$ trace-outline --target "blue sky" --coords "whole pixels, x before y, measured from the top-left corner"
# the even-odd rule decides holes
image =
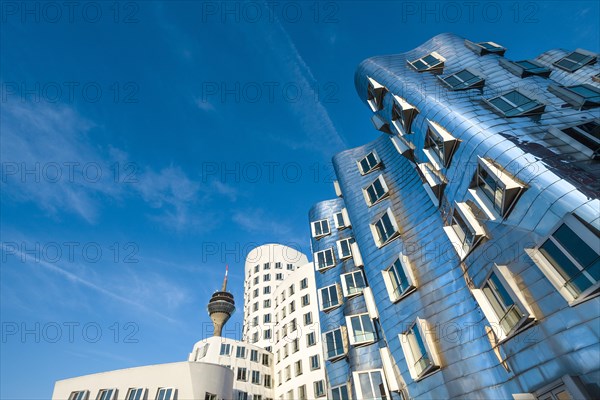
[[[4,399],[49,399],[55,380],[105,370],[185,360],[194,342],[205,336],[210,322],[205,307],[212,292],[220,286],[226,262],[230,267],[230,288],[238,301],[238,311],[229,323],[231,337],[241,328],[244,254],[255,244],[281,242],[309,252],[307,212],[311,204],[334,196],[329,161],[334,153],[375,139],[368,111],[355,94],[353,75],[357,63],[370,56],[408,51],[438,33],[453,32],[475,41],[492,40],[509,48],[505,56],[522,60],[552,48],[599,50],[600,14],[598,2],[306,2],[278,3],[274,8],[258,2],[141,2],[81,2],[72,10],[60,2],[42,3],[2,2],[0,49],[2,194],[1,199],[2,266],[0,272],[2,335],[0,397]]]

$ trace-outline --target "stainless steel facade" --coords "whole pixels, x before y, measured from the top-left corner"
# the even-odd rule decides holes
[[[376,127],[384,133],[368,144],[337,154],[333,159],[340,197],[316,204],[309,212],[310,223],[327,218],[332,233],[311,239],[314,253],[336,247],[336,241],[351,236],[357,242],[351,259],[336,262],[332,268],[315,271],[318,289],[341,283],[341,274],[362,269],[377,309],[373,322],[378,338],[371,344],[355,346],[348,343],[346,357],[325,364],[329,389],[346,384],[353,399],[364,398],[356,372],[381,369],[388,386],[386,394],[392,398],[562,398],[600,398],[600,302],[598,286],[600,263],[597,257],[585,272],[592,285],[582,294],[570,296],[546,263],[540,261],[540,248],[567,220],[581,226],[593,251],[600,255],[600,200],[600,163],[594,159],[594,152],[560,130],[600,118],[600,114],[593,102],[585,106],[568,103],[555,93],[565,86],[586,84],[599,90],[597,58],[571,73],[554,65],[571,51],[551,50],[534,59],[538,66],[548,68],[550,75],[521,77],[510,71],[509,48],[506,55],[494,43],[492,52],[455,35],[443,34],[404,54],[373,57],[359,64],[354,80],[359,97],[366,104]],[[510,332],[489,318],[493,307],[481,300],[493,274],[499,275],[508,295],[522,312]],[[473,179],[484,163],[518,191],[511,204],[489,211]],[[543,107],[530,116],[505,117],[488,100],[515,89]],[[341,306],[320,314],[323,332],[348,324],[345,317],[368,312],[366,294],[342,299]],[[414,288],[399,299],[392,299],[385,272],[402,253],[410,271],[408,280]],[[407,356],[407,338],[415,322],[426,321],[420,331],[434,368],[421,375],[413,355]],[[439,79],[466,69],[485,80],[482,89],[452,90]],[[375,224],[389,208],[399,232],[383,244],[377,242]],[[465,248],[457,241],[452,227],[464,212],[469,214],[468,226],[473,228],[474,242]],[[407,63],[434,52],[443,62],[443,70],[418,72]],[[388,189],[383,197],[369,206],[365,190],[381,174]],[[374,150],[381,163],[372,171],[362,174],[358,162]],[[345,207],[352,227],[336,230],[333,216]],[[436,131],[446,160],[434,155],[428,131]],[[398,110],[407,112],[410,131],[399,125]],[[392,366],[385,366],[382,349],[389,349]],[[502,198],[508,201],[510,190],[507,185]],[[362,259],[362,267],[354,265],[357,259]]]

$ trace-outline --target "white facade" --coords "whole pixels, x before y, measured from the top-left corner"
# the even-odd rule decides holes
[[[253,249],[246,258],[245,268],[244,301],[244,319],[243,338],[251,343],[272,351],[275,324],[274,315],[274,293],[276,289],[298,266],[306,264],[308,261],[305,255],[292,248],[278,244],[267,244]]]
[[[95,399],[112,400],[148,400],[161,398],[163,400],[205,399],[209,400],[226,399],[231,399],[234,374],[232,370],[223,366],[210,363],[198,362],[178,362],[110,371],[57,381],[54,388],[52,400],[91,400]]]
[[[205,361],[218,364],[230,368],[233,372],[233,383],[232,399],[241,400],[269,400],[274,398],[273,357],[272,353],[260,347],[244,342],[226,338],[213,336],[207,339],[197,342],[189,356],[188,361],[201,363]]]

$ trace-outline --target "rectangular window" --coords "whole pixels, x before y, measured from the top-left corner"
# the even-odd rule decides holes
[[[263,288],[263,294],[270,294],[271,292],[271,287],[269,286],[267,286]]]
[[[98,394],[96,399],[99,400],[113,400],[116,396],[116,389],[101,389]]]
[[[293,264],[288,263],[286,267],[287,269],[288,270],[293,271],[294,269],[294,268]]]
[[[86,391],[74,391],[73,393],[72,391],[69,397],[69,400],[87,400],[88,394],[90,392]]]
[[[483,209],[490,210],[493,218],[503,218],[507,216],[517,199],[523,191],[524,186],[515,180],[511,175],[497,167],[494,163],[486,159],[480,158],[479,157],[477,171],[471,187],[475,189],[474,197]]]
[[[336,284],[323,288],[319,291],[321,299],[321,311],[327,311],[336,307],[341,304],[339,296],[339,290],[337,284]]]
[[[309,359],[310,369],[312,370],[316,370],[320,368],[320,358],[318,354],[316,355],[310,356]]]
[[[251,373],[251,383],[256,384],[261,384],[260,373],[259,371],[254,371],[254,369]]]
[[[334,330],[324,333],[325,353],[326,359],[330,361],[334,361],[341,358],[345,356],[347,347],[345,341],[346,341],[345,334],[345,329],[341,327]]]
[[[297,327],[297,323],[295,318],[289,322],[290,330],[290,332],[292,332],[296,331]]]
[[[306,289],[308,286],[308,278],[305,278],[300,281],[300,289]]]
[[[344,208],[339,212],[335,214],[334,215],[334,222],[337,229],[340,230],[350,227],[351,225],[349,221],[349,218],[347,214],[347,210]]]
[[[349,334],[350,344],[355,345],[359,345],[373,342],[376,340],[375,327],[368,313],[363,314],[353,315],[346,317],[346,322]]]
[[[451,162],[452,157],[458,147],[459,141],[446,130],[438,124],[432,121],[428,121],[428,125],[425,142],[424,150],[429,160],[439,171],[442,168],[448,168]]]
[[[272,333],[271,329],[266,329],[264,332],[264,338],[267,339],[271,339],[272,337]]]
[[[275,269],[282,269],[282,263],[280,262],[276,262],[275,265]]]
[[[299,360],[295,362],[294,366],[295,376],[298,376],[302,374],[303,373],[302,366],[302,362],[303,361]]]
[[[312,314],[313,313],[309,312],[305,314],[304,315],[303,317],[304,321],[304,326],[312,324],[313,320],[312,319]]]
[[[265,314],[263,317],[263,323],[271,323],[271,314]]]
[[[317,271],[323,271],[327,269],[331,268],[335,266],[335,259],[333,251],[334,249],[330,248],[325,250],[320,251],[314,254],[315,265]]]
[[[267,388],[271,388],[272,383],[271,380],[271,375],[265,374],[264,379],[264,386]]]
[[[587,110],[600,106],[600,90],[591,85],[585,84],[576,85],[567,87],[563,86],[549,85],[548,90],[578,110]]]
[[[398,134],[402,136],[408,134],[412,134],[412,123],[414,119],[418,113],[418,110],[412,105],[407,102],[404,98],[394,95],[394,100],[392,108],[392,124],[396,129]]]
[[[319,238],[330,234],[330,231],[329,222],[326,218],[322,220],[316,221],[312,223],[312,233],[314,238]]]
[[[292,296],[295,292],[295,286],[292,284],[288,289],[289,295]]]
[[[239,391],[237,393],[237,400],[251,400],[251,396],[249,396],[247,392]]]
[[[349,297],[361,294],[366,286],[366,283],[362,271],[355,271],[341,275],[342,287],[343,293],[345,297]]]
[[[386,269],[383,272],[384,280],[391,301],[395,302],[401,299],[413,291],[416,287],[414,282],[414,278],[411,266],[408,259],[401,253],[399,257]]]
[[[258,351],[256,350],[251,350],[250,355],[250,361],[254,362],[258,362]]]
[[[281,273],[277,273],[276,276],[276,280],[283,280],[283,274]]]
[[[316,344],[316,337],[315,332],[311,332],[306,335],[307,341],[307,345],[308,347],[312,346]]]
[[[425,321],[418,318],[405,333],[400,334],[400,341],[409,369],[410,374],[413,379],[417,380],[434,371],[440,368],[437,358],[437,353],[433,353],[433,347],[431,347],[427,341],[423,331],[428,333],[432,332]]]
[[[561,129],[557,136],[575,147],[593,160],[597,160],[600,159],[600,125],[597,119],[574,126]]]
[[[265,366],[269,366],[270,364],[270,356],[267,354],[263,354],[262,357],[262,364]]]
[[[447,76],[443,78],[437,77],[452,90],[457,90],[457,91],[470,89],[481,88],[483,87],[485,83],[484,79],[477,74],[472,71],[468,69],[463,69],[463,70]]]
[[[143,388],[130,388],[127,393],[126,400],[143,400],[144,396],[145,389]]]
[[[305,400],[307,399],[306,390],[306,385],[302,385],[298,387],[298,400]]]
[[[389,190],[382,175],[379,175],[370,185],[363,189],[363,193],[366,202],[368,206],[372,206],[377,203],[384,198],[389,194]]]
[[[256,301],[254,304],[253,302],[253,311],[257,311],[259,307],[259,305]]]
[[[284,372],[286,382],[287,381],[291,379],[291,368],[288,364],[288,366],[286,366]]]
[[[597,232],[587,228],[581,221],[570,214],[559,227],[537,248],[537,252],[527,251],[541,268],[544,273],[558,290],[570,301],[578,299],[584,299],[597,293],[600,288],[600,254],[599,245],[600,237]]]
[[[253,298],[254,298],[258,297],[259,293],[259,289],[257,287],[255,290],[254,288],[253,294]]]
[[[237,372],[237,380],[240,381],[247,381],[247,369],[243,367],[238,367]]]
[[[159,388],[157,393],[156,400],[174,400],[174,396],[175,390],[172,388]]]
[[[332,388],[332,400],[350,400],[348,389],[347,385],[345,384],[346,385],[339,386]]]
[[[291,301],[289,305],[290,314],[294,312],[295,310],[295,301]]]
[[[301,304],[303,307],[309,305],[310,303],[310,295],[308,294],[301,296]]]
[[[497,112],[501,115],[508,118],[515,117],[537,115],[543,113],[545,109],[545,105],[542,104],[535,100],[530,98],[518,90],[513,90],[489,99],[483,99],[488,104]]]
[[[246,356],[246,348],[241,346],[237,346],[236,351],[236,358],[245,358]]]
[[[552,71],[548,68],[534,60],[511,61],[504,59],[499,60],[500,65],[506,69],[513,74],[521,78],[525,78],[531,76],[539,76],[544,78],[548,78]]]
[[[222,343],[221,346],[220,351],[220,355],[224,355],[229,356],[231,353],[231,345],[229,344]]]
[[[507,49],[500,45],[493,42],[483,42],[475,43],[465,39],[465,46],[472,50],[476,53],[481,56],[488,54],[496,54],[502,57]]]
[[[410,66],[418,72],[441,72],[443,69],[445,60],[442,56],[435,52],[433,52],[423,57],[412,61],[406,61]]]
[[[299,351],[299,339],[297,338],[293,340],[292,345],[292,353],[295,353]],[[294,330],[295,332],[295,329]]]
[[[254,283],[255,285],[259,283],[259,277],[258,276],[254,278]]]
[[[372,151],[365,156],[365,157],[358,161],[358,164],[360,172],[363,175],[367,174],[375,169],[381,165],[381,162],[375,151]]]
[[[321,397],[325,396],[325,385],[323,380],[318,380],[320,381],[316,381],[313,383],[314,389],[314,393],[316,397]]]
[[[269,270],[270,268],[270,263],[266,262],[268,263],[264,263],[263,266],[263,270]]]
[[[594,64],[596,61],[596,56],[592,53],[585,51],[586,50],[577,49],[577,50],[564,57],[553,63],[553,65],[559,68],[568,72],[574,72],[583,67],[584,66]]]
[[[368,371],[353,372],[354,385],[356,386],[357,396],[359,400],[366,399],[388,400],[390,398],[384,376],[381,370],[374,370]]]
[[[256,273],[260,272],[259,271],[260,266],[258,265],[257,264],[254,268],[254,272]]]
[[[263,278],[263,282],[267,282],[270,281],[270,274],[265,274]]]
[[[373,112],[383,109],[383,98],[387,92],[386,88],[368,76],[367,98],[367,102]]]
[[[344,238],[346,239],[339,240],[336,242],[339,258],[341,260],[343,260],[352,257],[352,252],[351,247],[354,242],[354,238]]]
[[[389,207],[381,217],[381,218],[371,225],[371,229],[378,247],[382,247],[400,234],[394,217]]]
[[[485,230],[475,217],[471,208],[467,203],[456,203],[453,211],[451,225],[443,228],[458,254],[462,261],[468,254],[481,240],[485,235]]]

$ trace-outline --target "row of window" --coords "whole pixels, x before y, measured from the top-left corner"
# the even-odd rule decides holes
[[[246,382],[250,379],[250,383],[258,385],[262,385],[267,388],[271,388],[272,386],[271,375],[267,374],[261,375],[260,371],[254,370],[249,370],[245,367],[237,367],[236,380]]]
[[[278,386],[282,385],[284,381],[287,381],[291,379],[291,364],[281,369],[278,373]],[[310,371],[319,370],[321,367],[320,355],[316,354],[308,357],[308,363]],[[294,369],[294,376],[299,376],[303,374],[303,360],[299,359],[293,363]],[[281,380],[282,370],[284,379]],[[287,358],[287,353],[283,358]]]
[[[306,385],[302,385],[297,388],[297,396],[294,395],[294,390],[290,390],[284,395],[280,395],[280,399],[282,400],[286,399],[291,400],[307,400],[308,398]],[[322,380],[313,382],[313,388],[314,396],[318,398],[322,397],[326,395],[325,390],[325,382]]]
[[[129,388],[125,397],[125,400],[145,400],[147,395],[148,389],[144,388]],[[158,388],[155,396],[154,397],[155,400],[172,400],[176,399],[177,389],[171,388]],[[100,389],[96,397],[96,400],[116,400],[118,396],[118,390],[114,388],[109,388],[105,389]],[[90,390],[81,390],[72,392],[67,400],[89,400]],[[212,395],[213,397],[209,397],[208,400],[216,400],[216,395]]]
[[[330,224],[328,219],[324,219],[312,222],[311,227],[312,236],[318,240],[319,239],[330,234],[331,234]],[[335,226],[338,230],[342,230],[347,228],[351,226],[346,209],[344,208],[339,212],[334,215],[334,222]]]
[[[263,264],[263,270],[269,270],[271,269],[271,265],[274,264],[274,268],[277,269],[283,269],[283,266],[281,262],[276,262],[272,263],[268,262]],[[292,271],[294,270],[294,265],[290,263],[286,263],[286,269]],[[259,273],[260,269],[260,265],[255,265],[254,268],[254,273]],[[250,270],[249,273],[250,275]]]
[[[237,345],[236,350],[235,357],[241,359],[245,359],[249,352],[249,357],[250,361],[255,362],[261,362],[265,366],[270,366],[270,355],[266,353],[259,353],[258,350],[252,349],[248,352],[246,351],[246,347]],[[222,343],[220,349],[220,356],[230,356],[233,348],[232,344],[228,343]],[[206,354],[206,351],[203,353]]]

